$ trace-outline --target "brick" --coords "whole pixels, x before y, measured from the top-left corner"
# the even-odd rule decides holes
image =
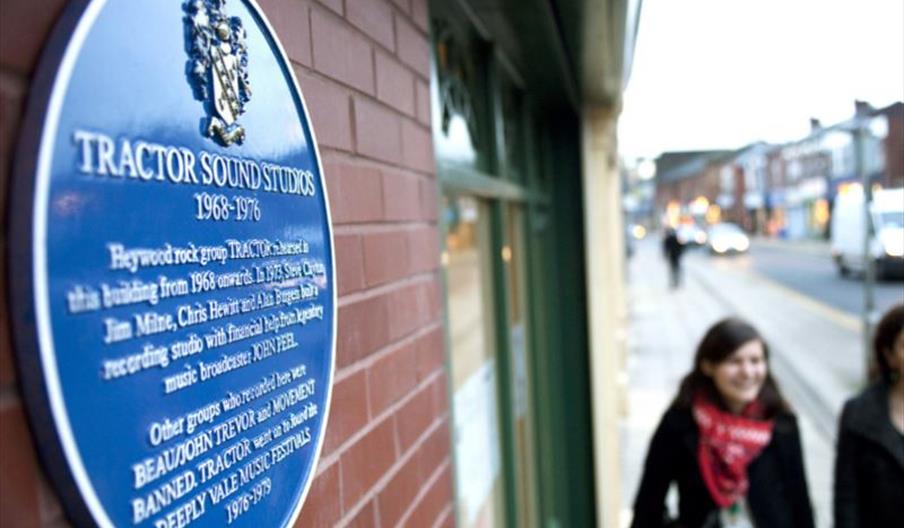
[[[415,176],[396,171],[382,171],[383,181],[384,217],[386,221],[410,221],[419,219],[421,215],[420,192],[420,180]]]
[[[14,80],[0,72],[0,203],[7,203],[7,193],[12,182],[13,154],[20,123],[24,109],[25,90]],[[0,251],[4,250],[4,241],[0,238]]]
[[[379,100],[408,115],[415,115],[416,109],[415,82],[413,73],[407,68],[384,52],[378,51],[375,54],[376,76],[376,93]]]
[[[360,98],[354,98],[354,118],[358,153],[383,161],[396,164],[401,163],[402,157],[401,132],[401,116],[379,105]]]
[[[378,416],[388,407],[408,394],[417,384],[417,349],[414,343],[410,343],[388,353],[377,361],[367,370],[369,399],[373,416]]]
[[[0,320],[0,392],[10,387],[15,383],[16,377],[15,364],[12,353],[11,333],[7,325],[5,309],[0,312],[1,319]],[[2,299],[7,299],[6,292],[4,287],[0,287],[0,294]],[[5,273],[6,269],[1,271]]]
[[[367,388],[366,372],[362,370],[334,385],[331,400],[331,406],[322,456],[329,455],[349,438],[366,425],[368,421]]]
[[[429,23],[428,4],[428,0],[412,0],[412,18],[415,24],[425,33],[429,33]]]
[[[358,301],[352,304],[341,306],[338,311],[338,327],[336,360],[337,368],[345,367],[365,357],[389,341],[388,332],[388,316],[386,308],[386,300],[383,296]]]
[[[410,0],[393,0],[393,3],[400,9],[407,14],[411,12]]]
[[[288,2],[281,0],[260,0],[259,3],[277,34],[288,57],[292,60],[308,66],[312,65],[309,14],[309,8],[307,2],[294,1]]]
[[[426,482],[433,473],[443,464],[451,459],[451,432],[449,428],[449,424],[447,420],[443,420],[427,437],[419,446],[416,454],[418,473],[418,479],[422,482]]]
[[[392,466],[396,459],[392,419],[387,419],[378,425],[344,453],[340,460],[343,488],[342,499],[344,512],[352,509],[360,500]]]
[[[342,17],[343,14],[343,0],[318,0],[319,3],[332,10]]]
[[[352,151],[351,103],[348,93],[341,86],[301,73],[300,69],[296,68],[296,72],[313,126],[317,141],[320,146],[325,146],[347,151]]]
[[[404,18],[397,15],[395,19],[396,21],[396,31],[398,55],[402,62],[409,65],[424,79],[429,79],[430,75],[430,47],[428,39],[414,26]]]
[[[327,179],[332,221],[337,224],[367,222],[379,220],[383,218],[382,188],[382,180],[378,170],[348,163],[327,161],[324,169]]]
[[[425,82],[418,80],[416,83],[416,115],[419,122],[429,127],[431,123],[431,103],[429,85]]]
[[[404,453],[414,445],[416,441],[424,432],[434,419],[433,399],[431,386],[426,386],[419,391],[399,409],[395,416],[400,451]]]
[[[417,365],[418,381],[422,381],[434,373],[434,372],[443,368],[445,359],[445,352],[444,335],[441,328],[439,327],[420,337],[417,341]]]
[[[30,74],[33,70],[46,39],[63,8],[67,2],[60,0],[49,0],[41,3],[39,9],[33,2],[26,0],[4,0],[2,4],[2,16],[0,16],[0,65],[7,66],[21,73]]]
[[[385,48],[389,50],[394,50],[394,42],[392,8],[385,0],[346,0],[347,20],[357,27]]]
[[[301,512],[295,524],[296,528],[315,526],[335,526],[341,517],[340,490],[340,477],[339,464],[335,463],[319,472],[312,484]]]
[[[311,13],[311,22],[313,42],[313,65],[316,70],[345,84],[372,95],[374,90],[372,49],[364,37],[350,29],[333,15],[316,9]]]
[[[443,310],[443,292],[442,285],[438,273],[434,273],[432,281],[428,285],[426,294],[427,298],[427,309],[426,316],[428,321],[436,320],[441,317]]]
[[[334,239],[335,261],[338,286],[337,290],[339,295],[344,295],[348,293],[362,289],[364,285],[363,256],[360,236],[354,235],[337,235]]]
[[[44,477],[42,473],[39,477],[39,501],[41,514],[41,518],[43,526],[63,526],[65,523],[63,509],[59,499],[56,493]]]
[[[437,525],[436,524],[437,528],[455,528],[455,521],[454,508],[450,505],[440,514],[439,521]]]
[[[441,415],[447,413],[449,410],[449,393],[448,380],[447,376],[443,375],[438,377],[432,384],[432,392],[434,409],[435,415]]]
[[[439,232],[434,226],[418,227],[408,232],[409,260],[409,270],[413,273],[422,273],[434,270],[439,267],[440,257]]]
[[[429,301],[426,283],[420,282],[405,286],[388,294],[387,303],[390,309],[388,317],[389,335],[392,340],[398,339],[412,332],[419,327],[424,325],[429,319]]]
[[[376,285],[399,279],[408,274],[408,261],[407,236],[405,232],[390,232],[386,233],[377,233],[365,235],[363,239],[365,283],[369,286]]]
[[[438,220],[439,212],[439,196],[435,180],[421,180],[420,185],[420,198],[421,208],[420,219],[432,222]]]
[[[452,503],[453,497],[450,466],[446,466],[432,484],[429,489],[405,521],[403,526],[410,527],[423,527],[432,526],[437,519],[447,508]]]
[[[418,124],[412,121],[406,119],[402,121],[402,159],[405,166],[422,172],[431,174],[435,173],[435,167],[432,138],[429,131]]]
[[[346,528],[372,528],[377,526],[375,501],[370,501],[352,518],[346,526]]]
[[[422,486],[422,482],[419,477],[418,459],[411,457],[398,471],[379,494],[377,499],[379,504],[380,526],[389,527],[395,526],[416,498]]]
[[[11,401],[0,404],[0,491],[0,526],[20,527],[36,527],[40,525],[40,509],[38,489],[38,479],[39,469],[22,407],[18,402]]]
[[[0,202],[6,203],[5,198],[5,190],[9,180],[5,177],[10,167],[20,122],[24,112],[26,87],[22,81],[7,75],[0,75],[0,163],[2,163],[2,172],[3,176],[0,180]]]

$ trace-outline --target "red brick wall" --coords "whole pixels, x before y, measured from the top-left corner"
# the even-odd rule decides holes
[[[436,181],[430,129],[429,80],[430,51],[426,0],[258,0],[274,27],[295,68],[319,141],[334,227],[339,301],[335,384],[326,438],[316,476],[297,526],[452,526],[453,516],[448,401],[444,362]],[[56,496],[39,465],[16,379],[8,320],[5,257],[0,268],[0,527],[58,526],[66,524]],[[33,69],[46,37],[65,1],[0,0],[0,201],[5,219],[12,156]],[[5,225],[0,240],[4,255],[7,243]]]

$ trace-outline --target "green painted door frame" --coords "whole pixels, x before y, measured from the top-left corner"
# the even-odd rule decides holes
[[[461,53],[457,59],[473,60],[476,64],[455,66],[470,72],[465,84],[471,88],[473,128],[480,140],[472,164],[445,160],[437,149],[439,195],[472,195],[489,203],[491,235],[491,281],[493,286],[498,410],[506,525],[525,526],[518,513],[529,508],[544,528],[596,525],[585,284],[579,117],[567,100],[554,107],[531,98],[532,85],[526,84],[520,70],[494,46],[494,37],[458,3],[435,1],[431,3],[434,48],[434,71],[432,81],[433,134],[435,138],[446,133],[443,129],[443,110],[459,110],[452,105],[443,106],[437,62],[440,52],[436,27],[477,38],[480,42],[465,47],[486,51],[479,56]],[[530,385],[528,412],[533,423],[532,454],[537,482],[532,504],[518,504],[513,377],[506,270],[501,251],[506,245],[506,209],[514,204],[522,208],[520,227],[524,233],[525,304],[526,356]],[[523,105],[518,130],[524,143],[518,177],[513,177],[503,128],[502,89],[518,89]],[[450,383],[450,402],[454,402],[454,384]],[[442,53],[450,54],[444,43]]]

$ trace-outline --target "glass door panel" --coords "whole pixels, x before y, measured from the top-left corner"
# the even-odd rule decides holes
[[[444,219],[446,223],[446,273],[451,372],[453,391],[454,440],[457,494],[457,516],[460,527],[488,528],[505,526],[504,505],[504,489],[501,472],[501,455],[497,400],[496,345],[494,321],[496,310],[492,295],[491,246],[488,204],[470,197],[446,197],[444,201]]]

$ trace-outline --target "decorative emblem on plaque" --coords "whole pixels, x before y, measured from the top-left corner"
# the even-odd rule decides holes
[[[227,17],[224,12],[225,0],[191,0],[188,4],[186,22],[190,25],[189,38],[189,74],[196,90],[196,96],[204,102],[210,116],[204,129],[206,134],[227,146],[235,143],[242,144],[246,131],[237,120],[245,111],[245,105],[250,99],[252,91],[248,75],[248,56],[245,38],[246,34],[239,17]]]

